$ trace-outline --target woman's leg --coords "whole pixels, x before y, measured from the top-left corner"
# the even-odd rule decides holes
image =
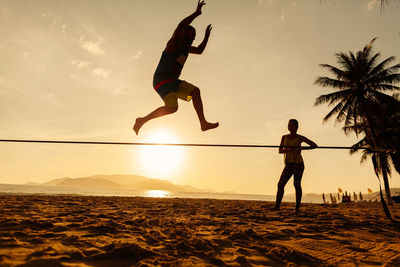
[[[296,193],[296,211],[299,211],[301,203],[302,195],[301,181],[304,170],[304,164],[302,163],[298,164],[297,163],[295,167],[294,168],[294,185]]]
[[[283,170],[278,183],[278,188],[276,197],[276,201],[274,209],[277,210],[279,210],[284,193],[284,188],[286,184],[292,175],[293,173],[293,168],[291,165],[287,164],[286,163],[284,170]]]

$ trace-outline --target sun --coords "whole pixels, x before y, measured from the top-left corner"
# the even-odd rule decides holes
[[[141,165],[146,175],[152,178],[157,178],[166,179],[170,177],[179,170],[182,165],[183,153],[183,148],[174,146],[142,146],[140,149],[140,155]],[[149,136],[144,139],[144,142],[149,143],[179,143],[179,140],[175,137],[168,131],[163,129],[161,129],[151,133]]]

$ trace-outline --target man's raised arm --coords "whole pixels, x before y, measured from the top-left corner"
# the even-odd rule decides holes
[[[205,49],[206,46],[211,32],[212,28],[211,24],[207,26],[204,39],[203,40],[198,47],[191,46],[189,50],[190,53],[197,54],[202,54]]]
[[[172,36],[171,40],[177,38],[180,32],[181,31],[191,24],[193,20],[202,14],[202,8],[205,4],[205,1],[203,0],[198,0],[196,11],[184,19],[179,23]]]

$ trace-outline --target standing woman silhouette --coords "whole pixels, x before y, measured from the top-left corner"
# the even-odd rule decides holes
[[[279,180],[275,206],[273,210],[279,210],[284,193],[284,188],[286,184],[293,174],[294,178],[294,185],[296,193],[296,207],[295,209],[297,213],[300,208],[302,194],[301,181],[304,170],[304,164],[303,159],[301,155],[301,150],[311,149],[318,148],[317,144],[312,141],[301,135],[297,134],[298,126],[298,121],[295,119],[290,119],[288,125],[288,129],[291,134],[283,135],[282,137],[279,149],[279,153],[284,155],[284,160],[285,166]],[[300,147],[303,142],[311,146],[307,148],[302,148]]]

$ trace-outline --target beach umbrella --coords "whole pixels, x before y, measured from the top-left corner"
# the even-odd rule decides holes
[[[330,199],[333,204],[333,198],[331,192],[330,194]]]

